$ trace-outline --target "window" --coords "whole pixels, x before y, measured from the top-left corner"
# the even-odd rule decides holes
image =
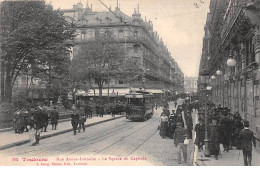
[[[105,31],[105,36],[109,37],[110,35],[111,37],[111,32],[107,29]]]
[[[120,84],[124,84],[124,82],[120,80],[117,82]]]
[[[138,51],[139,46],[140,45],[137,44],[133,45],[134,49],[134,52],[137,53]]]
[[[95,30],[95,37],[98,37],[100,33],[99,34],[99,30]]]
[[[119,38],[123,38],[123,29],[120,29],[119,32]]]
[[[138,31],[136,30],[134,30],[134,36],[138,36]]]

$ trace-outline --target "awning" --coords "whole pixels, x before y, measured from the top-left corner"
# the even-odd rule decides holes
[[[130,89],[128,88],[120,88],[116,89],[109,89],[109,97],[125,96],[125,94],[128,94]],[[108,89],[102,89],[102,96],[108,96]],[[87,96],[94,96],[94,92],[91,88],[90,90],[88,90]],[[95,89],[95,96],[99,96],[99,89]]]
[[[149,89],[146,91],[148,91],[154,94],[161,94],[165,92],[159,89]]]

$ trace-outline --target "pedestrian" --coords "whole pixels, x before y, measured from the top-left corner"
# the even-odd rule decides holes
[[[115,117],[116,112],[115,107],[115,105],[111,103],[109,106],[109,107],[111,114],[112,117]]]
[[[170,116],[170,112],[168,108],[163,108],[163,112],[168,118]]]
[[[192,139],[192,135],[193,125],[193,120],[191,114],[191,113],[192,112],[188,111],[184,114],[186,115],[185,118],[187,129],[187,130],[189,134],[188,135],[188,139]]]
[[[174,103],[175,107],[177,106],[177,102],[176,99]]]
[[[50,119],[52,127],[52,130],[56,130],[58,123],[59,118],[59,114],[57,110],[56,111],[56,106],[53,107],[54,111],[53,109],[50,114]]]
[[[85,113],[87,117],[88,118],[92,118],[92,109],[90,105],[88,104],[86,104],[85,109]]]
[[[29,132],[28,124],[28,120],[29,112],[27,107],[25,110],[24,108],[24,113],[25,127],[25,132]]]
[[[253,132],[249,129],[249,123],[250,122],[246,121],[244,123],[244,129],[240,132],[239,137],[239,138],[241,141],[241,146],[243,153],[244,161],[244,165],[247,166],[251,166],[252,156],[252,142],[253,144],[255,149],[256,147],[256,139]]]
[[[213,154],[216,161],[217,159],[218,161],[218,156],[220,149],[220,127],[218,123],[217,125],[217,119],[214,117],[212,117],[212,124],[209,125],[209,136],[210,146],[211,154]]]
[[[240,115],[237,113],[239,112],[235,113],[234,118],[234,124],[233,139],[233,144],[237,149],[241,149],[241,142],[238,137],[239,137],[239,134],[244,127],[243,126],[242,119]]]
[[[182,151],[185,164],[186,162],[187,164],[187,145],[184,144],[184,140],[187,138],[188,134],[188,133],[187,129],[183,128],[182,124],[183,123],[179,122],[177,124],[177,129],[175,130],[173,138],[174,138],[174,144],[176,148],[177,146],[178,160],[178,164],[181,164],[181,151]]]
[[[31,145],[33,145],[35,141],[36,129],[36,122],[35,118],[36,114],[36,109],[33,107],[31,107],[28,114],[28,122],[27,127],[29,130],[29,137],[31,141]]]
[[[22,133],[21,129],[22,127],[22,126],[21,122],[22,124],[21,120],[22,122],[21,118],[22,120],[21,115],[21,111],[19,110],[17,110],[14,115],[13,122],[14,120],[14,127],[15,133],[17,133],[21,134]]]
[[[200,153],[203,148],[205,136],[205,124],[203,124],[203,120],[201,119],[197,120],[199,121],[199,123],[195,125],[196,138],[194,144],[198,146],[198,149]]]
[[[165,113],[162,113],[162,115],[160,121],[160,135],[162,138],[166,138],[167,132],[168,117]]]
[[[47,111],[43,109],[43,107],[42,106],[38,106],[39,118],[40,118],[41,128],[41,132],[47,132],[47,129],[49,117]]]
[[[177,113],[176,114],[176,125],[178,122],[182,123],[182,127],[184,127],[184,123],[181,112]]]
[[[224,152],[229,152],[230,145],[230,141],[232,134],[233,125],[231,120],[230,120],[228,115],[227,114],[223,114],[227,116],[223,116],[221,120],[220,119],[221,134],[222,142],[224,150]]]
[[[75,109],[74,107],[74,111],[72,115],[71,113],[71,123],[73,128],[73,132],[75,136],[76,134],[76,132],[78,128],[79,120],[79,114],[77,114]]]
[[[29,134],[32,142],[32,146],[34,146],[38,144],[39,144],[40,139],[40,135],[42,127],[42,121],[41,123],[42,114],[41,110],[37,107],[35,107],[31,109],[29,113],[30,115],[29,120],[30,118],[29,122],[29,126],[30,130]]]
[[[84,112],[81,110],[80,109],[78,106],[77,113],[78,115],[79,113],[79,123],[78,132],[80,133],[82,127],[83,131],[84,132],[85,132],[85,128],[86,116],[85,112]]]
[[[104,113],[104,106],[100,104],[99,109],[100,118],[101,117],[103,117]]]
[[[167,136],[172,139],[173,139],[173,137],[176,125],[175,122],[174,116],[172,113],[169,118],[168,127],[167,125],[168,131],[167,129],[168,133],[167,131]]]

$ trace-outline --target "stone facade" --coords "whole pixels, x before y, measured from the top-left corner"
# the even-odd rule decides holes
[[[76,45],[93,39],[99,34],[110,32],[117,43],[122,43],[128,56],[137,59],[141,64],[144,75],[143,82],[139,80],[134,81],[130,84],[127,82],[115,80],[111,80],[109,86],[117,88],[126,88],[131,87],[138,88],[142,87],[142,83],[144,83],[146,89],[165,89],[175,91],[183,91],[184,76],[178,65],[171,55],[166,46],[160,38],[157,33],[153,31],[153,26],[152,22],[142,18],[139,9],[135,10],[131,17],[123,13],[118,6],[113,12],[108,11],[104,12],[97,12],[92,10],[92,6],[86,5],[85,9],[81,3],[74,5],[72,9],[66,9],[62,10],[66,19],[76,26],[77,34],[75,41]],[[73,50],[74,56],[76,56],[77,46],[75,46]],[[106,83],[103,87],[107,87]]]
[[[260,0],[211,0],[210,8],[210,12],[208,15],[208,20],[205,27],[205,32],[210,32],[210,36],[205,33],[204,43],[200,67],[200,73],[205,69],[209,71],[211,76],[214,75],[218,78],[215,79],[211,79],[212,91],[212,101],[217,105],[221,105],[224,107],[230,107],[232,112],[238,111],[243,119],[250,121],[250,127],[259,140],[260,138],[260,82],[260,34]],[[227,60],[231,57],[236,60],[236,65],[233,67],[227,66]],[[221,70],[224,74],[220,76],[216,75],[216,70]]]

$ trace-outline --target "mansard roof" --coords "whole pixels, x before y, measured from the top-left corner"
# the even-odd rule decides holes
[[[110,11],[98,12],[87,11],[83,13],[83,14],[79,20],[84,19],[82,18],[89,20],[94,20],[98,19],[103,21],[107,21],[105,20],[110,19],[110,22],[113,23],[117,23],[122,21],[123,22],[129,22],[133,19],[131,17],[125,14],[121,11],[117,9],[114,11],[113,12],[118,16],[116,16],[111,12]],[[123,19],[120,19],[121,18]]]

